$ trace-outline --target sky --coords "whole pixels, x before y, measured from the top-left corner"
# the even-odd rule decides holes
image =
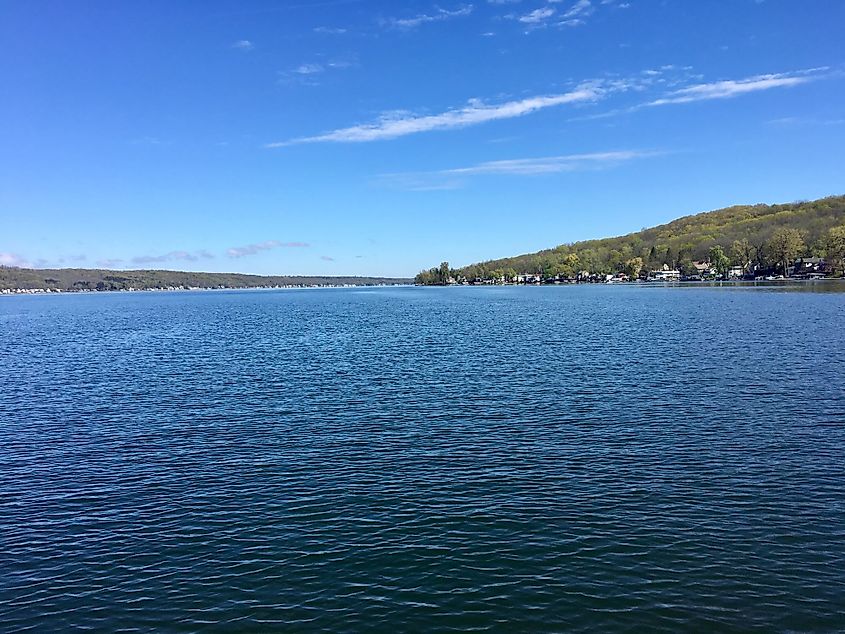
[[[845,193],[845,2],[838,0],[482,0],[459,2],[350,0],[0,1],[0,264],[12,266],[142,268],[278,274],[409,276],[446,260],[454,266],[533,251],[575,241],[623,234],[694,213],[737,204],[789,202]]]

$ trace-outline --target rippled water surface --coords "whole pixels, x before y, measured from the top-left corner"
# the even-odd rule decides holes
[[[0,631],[121,630],[454,631],[842,630],[845,623],[845,297],[833,284],[798,289],[581,287],[317,290],[0,297]]]

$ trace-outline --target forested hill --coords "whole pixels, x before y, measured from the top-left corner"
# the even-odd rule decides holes
[[[665,263],[673,268],[695,260],[706,260],[711,248],[719,244],[727,253],[736,242],[747,246],[753,260],[763,261],[774,256],[768,250],[769,242],[779,229],[797,229],[803,239],[804,252],[798,255],[825,255],[829,231],[834,227],[845,224],[845,196],[834,196],[813,201],[774,205],[737,206],[683,217],[669,223],[619,237],[577,242],[534,253],[488,261],[468,266],[453,272],[469,279],[484,278],[492,271],[514,272],[518,274],[557,274],[568,275],[581,270],[597,273],[611,273],[625,269],[627,264],[640,257],[643,267],[657,268]]]
[[[201,273],[159,270],[130,270],[122,271],[95,269],[28,269],[9,267],[0,267],[0,290],[29,289],[73,291],[140,290],[176,288],[251,288],[285,286],[327,286],[350,285],[368,286],[384,284],[407,284],[412,280],[400,278],[347,277],[297,276],[268,276],[222,273]]]

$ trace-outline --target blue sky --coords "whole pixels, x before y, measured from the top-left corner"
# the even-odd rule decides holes
[[[781,202],[845,193],[845,1],[727,0],[477,0],[471,3],[344,0],[84,2],[0,1],[0,263],[13,265],[148,268],[290,274],[412,275],[445,259],[456,265],[526,252],[577,240],[622,234],[689,214],[738,203]]]

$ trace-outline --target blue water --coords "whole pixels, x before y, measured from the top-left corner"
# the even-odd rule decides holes
[[[0,630],[194,631],[654,631],[843,630],[845,621],[845,300],[842,286],[821,284],[792,288],[677,288],[605,287],[391,289],[103,294],[0,298]]]

